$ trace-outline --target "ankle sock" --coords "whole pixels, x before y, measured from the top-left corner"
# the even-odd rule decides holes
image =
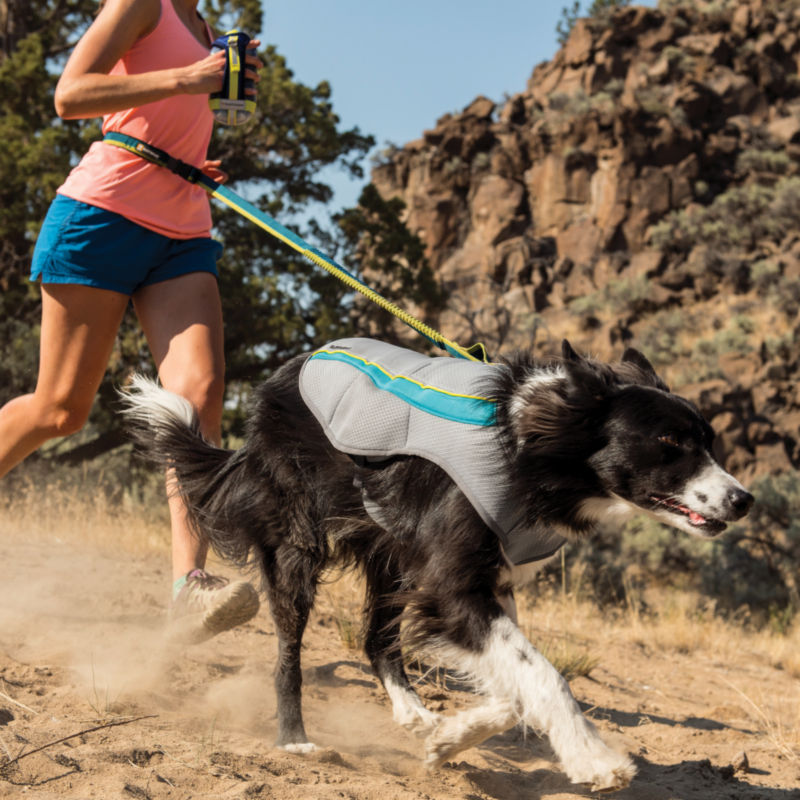
[[[186,583],[188,578],[189,572],[174,581],[172,589],[172,600],[174,601],[182,588]]]

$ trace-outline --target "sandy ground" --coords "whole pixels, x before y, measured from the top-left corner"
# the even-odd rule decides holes
[[[587,789],[572,786],[555,763],[546,741],[516,729],[463,753],[459,761],[429,775],[421,766],[423,743],[393,723],[389,704],[360,652],[345,648],[334,620],[343,601],[333,588],[325,590],[309,626],[304,655],[306,728],[321,750],[306,756],[288,754],[272,747],[276,728],[271,677],[276,641],[266,608],[252,622],[205,645],[174,651],[165,646],[162,634],[167,577],[165,553],[112,551],[86,542],[79,544],[32,536],[0,519],[0,797],[185,799],[192,798],[351,798],[355,800],[515,800],[521,798],[560,800],[591,796]],[[585,710],[612,743],[633,753],[639,772],[632,786],[614,795],[622,800],[800,800],[800,690],[797,672],[743,647],[654,647],[589,617],[579,635],[597,662],[590,676],[572,680],[572,689]],[[428,706],[449,713],[476,701],[437,672],[421,679],[419,689]],[[552,608],[547,621],[530,612],[531,638],[546,628],[554,632]],[[750,769],[734,769],[741,751],[746,752]]]

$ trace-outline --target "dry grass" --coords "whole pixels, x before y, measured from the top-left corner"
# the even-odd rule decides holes
[[[16,481],[13,496],[6,494],[0,498],[0,532],[24,531],[26,540],[68,545],[73,544],[88,545],[103,550],[111,548],[118,552],[135,556],[168,551],[170,538],[165,491],[160,501],[153,499],[145,514],[142,507],[130,502],[115,505],[110,502],[104,493],[86,483],[68,486],[50,485],[43,488],[32,479],[24,481]]]
[[[763,688],[759,690],[761,696],[756,701],[747,693],[731,682],[725,681],[728,685],[741,699],[755,726],[761,730],[773,748],[784,758],[793,762],[800,763],[800,690],[798,690],[796,699],[787,703],[781,710],[780,714],[769,711],[768,699],[763,696]]]
[[[363,578],[357,573],[353,571],[342,572],[338,570],[333,570],[324,576],[320,594],[326,605],[330,610],[341,641],[345,648],[352,651],[359,651],[363,646],[363,634],[362,611],[365,588]]]

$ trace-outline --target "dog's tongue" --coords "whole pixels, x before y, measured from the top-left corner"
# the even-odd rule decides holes
[[[689,511],[689,518],[691,523],[697,525],[702,525],[706,523],[706,518],[694,511]]]

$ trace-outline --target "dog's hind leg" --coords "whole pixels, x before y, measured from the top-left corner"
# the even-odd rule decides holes
[[[276,745],[291,752],[310,752],[316,748],[309,741],[304,728],[301,704],[302,679],[301,668],[301,642],[315,595],[321,559],[317,559],[308,552],[283,544],[275,550],[265,553],[262,558],[262,565],[270,603],[270,608],[279,643],[278,658],[275,670],[275,686],[277,699],[278,732]]]
[[[584,717],[564,678],[530,643],[508,617],[500,615],[488,620],[484,614],[475,624],[489,627],[481,647],[468,648],[452,639],[447,644],[442,640],[437,648],[439,657],[474,683],[490,699],[484,706],[444,718],[428,738],[426,745],[428,766],[436,767],[463,749],[519,721],[523,721],[534,729],[547,735],[567,774],[573,782],[589,784],[593,790],[610,790],[625,787],[636,772],[629,757],[613,750],[604,743],[592,723]]]
[[[367,569],[367,593],[365,650],[375,673],[383,685],[392,703],[394,721],[420,737],[426,735],[438,724],[439,716],[427,709],[410,683],[404,668],[400,643],[400,618],[404,605],[392,601],[393,590],[399,585],[399,579],[384,572],[379,574]]]

